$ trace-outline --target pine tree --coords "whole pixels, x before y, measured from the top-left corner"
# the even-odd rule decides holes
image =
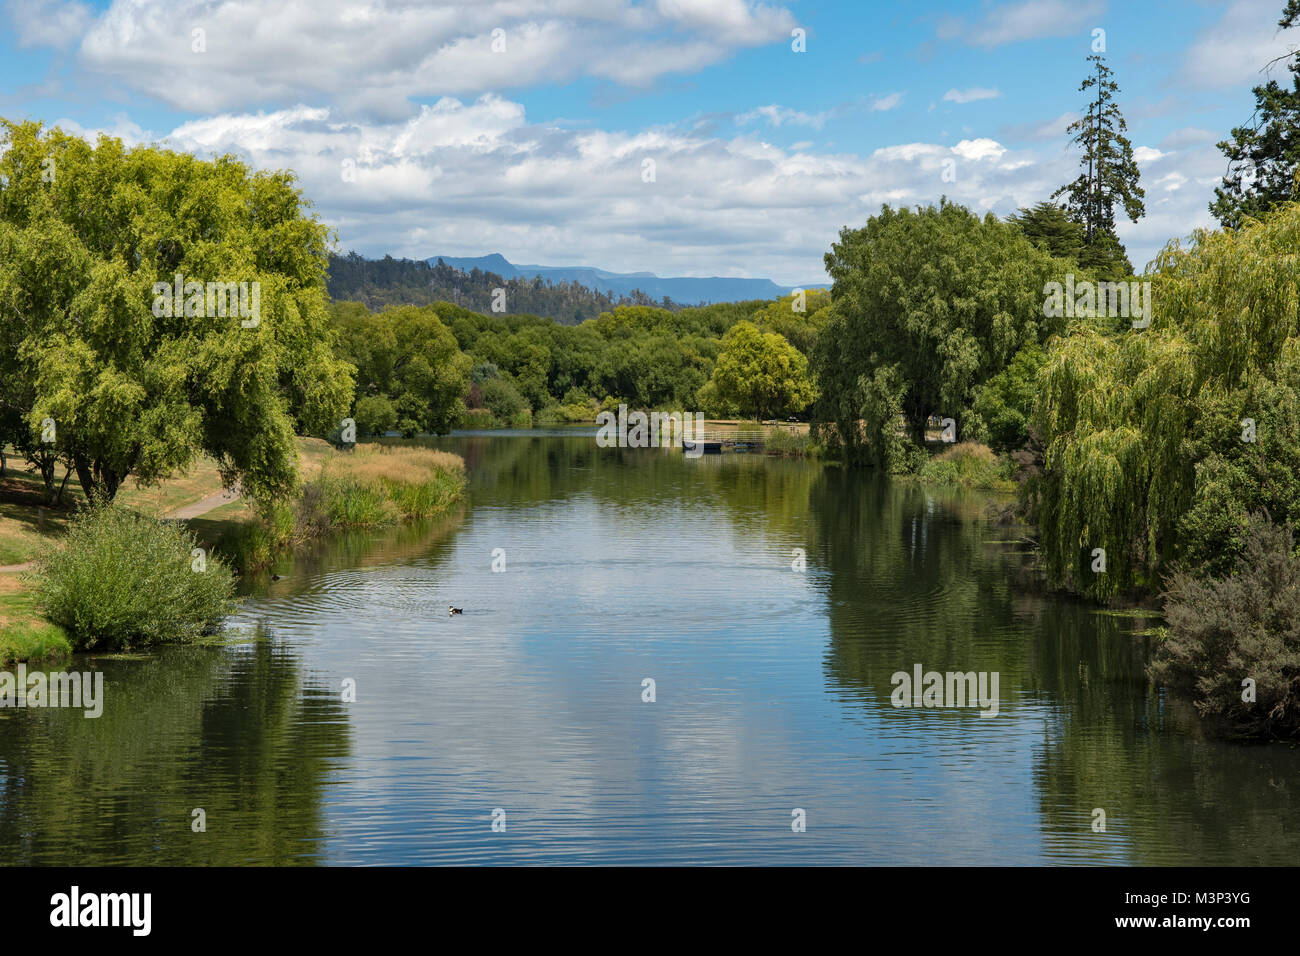
[[[1287,68],[1293,75],[1290,89],[1274,80],[1252,88],[1257,103],[1251,125],[1232,129],[1232,141],[1222,141],[1216,146],[1229,159],[1229,168],[1208,209],[1226,227],[1237,228],[1245,217],[1258,218],[1278,204],[1296,197],[1296,177],[1300,167],[1300,51],[1293,51]],[[1300,24],[1300,0],[1289,1],[1277,26],[1287,29]]]
[[[1133,156],[1131,143],[1125,134],[1127,125],[1114,98],[1119,91],[1103,54],[1094,54],[1087,58],[1096,68],[1081,84],[1080,91],[1095,90],[1095,96],[1089,100],[1087,115],[1068,125],[1067,131],[1084,152],[1080,163],[1084,170],[1076,180],[1059,188],[1051,198],[1067,195],[1066,206],[1072,217],[1084,226],[1085,251],[1081,264],[1103,270],[1118,268],[1131,274],[1132,268],[1115,233],[1114,207],[1119,203],[1132,223],[1144,214],[1144,192],[1139,184],[1139,171]]]

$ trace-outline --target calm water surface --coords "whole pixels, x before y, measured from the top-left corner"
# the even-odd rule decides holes
[[[1294,864],[1300,857],[1300,749],[1230,746],[1202,738],[1192,717],[1147,685],[1142,670],[1151,650],[1142,623],[1042,592],[1012,531],[986,521],[981,498],[929,490],[806,463],[736,455],[689,460],[658,450],[599,449],[590,435],[455,436],[436,443],[465,456],[473,475],[466,506],[441,522],[336,539],[277,568],[284,580],[251,582],[228,646],[79,661],[106,672],[106,710],[97,721],[64,711],[0,710],[0,862],[52,864],[817,863],[902,864]],[[890,675],[919,663],[926,669],[999,672],[1000,713],[892,708]],[[806,811],[807,832],[791,832],[792,809]],[[206,833],[191,831],[193,809],[206,811]],[[805,549],[807,572],[792,571],[793,549]],[[1093,832],[1093,808],[1106,810],[1106,832]],[[642,702],[643,679],[655,680],[656,702]],[[492,832],[493,809],[505,810],[506,832]],[[355,680],[356,702],[341,700],[346,679]],[[503,549],[506,572],[492,572],[494,550]]]

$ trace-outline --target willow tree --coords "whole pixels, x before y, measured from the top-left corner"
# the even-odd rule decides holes
[[[1043,473],[1029,489],[1031,512],[1038,525],[1049,574],[1054,582],[1105,599],[1131,586],[1157,586],[1173,561],[1198,569],[1221,569],[1241,552],[1253,510],[1267,510],[1277,522],[1300,517],[1300,275],[1294,253],[1300,241],[1300,206],[1291,204],[1237,231],[1199,232],[1186,250],[1172,242],[1156,261],[1154,317],[1149,328],[1112,335],[1083,329],[1053,343],[1040,377],[1034,424],[1045,446]]]
[[[990,214],[982,219],[945,199],[939,206],[895,210],[886,206],[861,229],[845,229],[824,259],[833,282],[830,315],[819,334],[813,364],[822,394],[817,418],[830,424],[828,440],[843,447],[847,460],[894,466],[909,453],[908,443],[897,431],[901,415],[914,448],[923,442],[929,416],[953,417],[959,438],[978,433],[982,427],[972,408],[976,388],[1006,367],[1024,344],[1045,342],[1049,335],[1063,330],[1065,319],[1044,317],[1044,287],[1076,267],[1053,258],[1024,237],[1019,229]]]
[[[250,496],[268,498],[287,493],[296,483],[295,431],[326,431],[347,412],[351,390],[350,367],[333,356],[325,289],[327,229],[312,215],[289,173],[251,171],[230,156],[208,161],[154,147],[125,148],[119,140],[101,136],[96,145],[35,123],[0,122],[0,324],[4,338],[0,364],[0,399],[29,440],[69,462],[87,495],[112,497],[128,475],[148,484],[190,464],[203,452],[215,458],[227,483],[239,482]]]

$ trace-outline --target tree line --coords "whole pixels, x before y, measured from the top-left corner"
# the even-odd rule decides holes
[[[388,257],[372,261],[352,252],[344,256],[330,254],[327,286],[331,299],[360,302],[373,310],[392,305],[430,305],[436,302],[445,302],[478,312],[502,311],[506,305],[512,313],[540,315],[567,325],[576,324],[621,305],[653,306],[675,311],[683,307],[666,296],[658,301],[637,289],[626,295],[613,295],[573,281],[554,282],[541,276],[508,278],[476,267],[467,272],[448,265],[440,259],[437,263]]]

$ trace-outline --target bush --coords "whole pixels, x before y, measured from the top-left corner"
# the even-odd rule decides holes
[[[460,495],[464,485],[463,461],[446,452],[425,448],[364,445],[349,454],[327,460],[316,477],[305,484],[296,524],[302,534],[317,534],[336,529],[379,526],[410,518],[428,517],[441,512]]]
[[[1008,366],[976,389],[973,410],[985,427],[989,444],[997,451],[1012,451],[1024,447],[1028,440],[1028,425],[1037,391],[1036,375],[1045,362],[1045,354],[1036,344],[1030,343],[1018,351]]]
[[[764,449],[766,453],[782,457],[817,457],[817,452],[816,442],[808,432],[798,432],[782,428],[778,428],[768,432],[765,438]]]
[[[490,410],[483,408],[468,408],[461,418],[461,428],[468,429],[486,429],[494,427],[497,423]]]
[[[1010,490],[1012,486],[1008,476],[1009,464],[999,460],[988,446],[974,442],[962,442],[951,447],[923,464],[919,470],[918,477],[923,482],[984,489]]]
[[[65,630],[74,650],[120,650],[143,645],[194,638],[217,629],[234,607],[232,572],[211,554],[202,572],[193,568],[194,535],[179,525],[165,523],[114,504],[105,504],[83,510],[71,521],[62,547],[47,552],[38,563],[40,601],[45,617]]]
[[[1254,515],[1247,532],[1243,554],[1231,576],[1202,580],[1183,570],[1169,579],[1165,596],[1168,631],[1150,667],[1151,677],[1166,684],[1173,692],[1192,701],[1201,716],[1217,718],[1233,732],[1270,737],[1300,737],[1300,565],[1291,528]],[[1254,700],[1242,700],[1246,678],[1254,680]]]
[[[509,423],[515,419],[526,406],[525,400],[514,384],[507,379],[498,377],[485,380],[482,384],[484,403],[498,421]]]

